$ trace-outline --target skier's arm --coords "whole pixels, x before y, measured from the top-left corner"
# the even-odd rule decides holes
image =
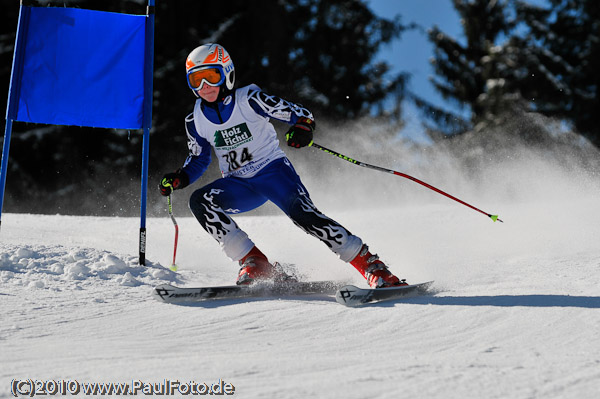
[[[272,118],[288,124],[293,125],[302,117],[314,120],[312,112],[301,105],[293,103],[284,99],[266,93],[257,88],[249,90],[248,97],[249,103],[256,113],[266,118]]]
[[[193,114],[186,116],[186,130],[188,138],[188,142],[189,154],[182,168],[180,168],[175,172],[165,174],[159,184],[159,190],[162,196],[169,196],[173,190],[182,189],[194,182],[205,172],[211,161],[211,148],[209,143],[197,133],[193,118]]]
[[[192,113],[186,119],[186,130],[188,138],[188,142],[189,154],[183,166],[180,170],[187,175],[190,184],[194,183],[197,179],[201,177],[207,169],[211,161],[211,146],[206,139],[200,136],[196,130]]]
[[[312,113],[305,107],[266,93],[258,89],[251,89],[248,94],[249,103],[256,113],[266,118],[272,118],[292,125],[286,134],[286,140],[289,147],[300,148],[312,144],[313,134],[315,127],[315,122]]]

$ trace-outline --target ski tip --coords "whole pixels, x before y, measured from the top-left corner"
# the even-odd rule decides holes
[[[153,287],[152,292],[152,296],[157,300],[162,302],[166,302],[166,297],[168,297],[169,292],[177,288],[169,284],[160,284],[158,285]]]
[[[348,307],[358,307],[371,302],[378,302],[412,296],[426,293],[428,289],[435,281],[430,281],[422,283],[414,284],[403,286],[395,286],[383,288],[372,288],[362,289],[352,285],[348,285],[341,288],[336,292],[336,302]]]
[[[494,222],[498,221],[502,223],[504,222],[500,219],[499,219],[498,215],[488,215],[493,221]]]
[[[350,307],[357,307],[362,305],[365,303],[366,297],[369,291],[368,289],[362,289],[357,287],[353,285],[347,285],[338,289],[335,296],[336,302],[345,306]]]

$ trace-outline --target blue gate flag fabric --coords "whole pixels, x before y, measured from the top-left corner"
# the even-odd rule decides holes
[[[13,69],[12,94],[7,117],[24,122],[126,129],[149,128],[148,118],[144,118],[144,72],[147,48],[145,44],[147,17],[143,15],[133,15],[69,8],[23,7],[21,11],[18,44],[20,50]]]

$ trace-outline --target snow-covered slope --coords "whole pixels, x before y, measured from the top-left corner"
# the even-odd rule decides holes
[[[576,193],[556,199],[495,204],[505,223],[493,223],[485,217],[444,199],[431,205],[326,212],[365,239],[395,273],[413,282],[435,279],[436,294],[357,309],[344,308],[327,296],[276,299],[230,300],[188,306],[166,305],[150,298],[151,285],[164,281],[182,285],[230,284],[238,269],[189,216],[180,214],[179,274],[167,270],[172,256],[174,229],[167,216],[148,220],[148,267],[137,266],[137,219],[4,214],[0,248],[0,353],[0,398],[11,398],[12,379],[65,380],[87,382],[158,383],[168,380],[212,384],[220,379],[235,386],[235,397],[248,398],[382,398],[386,397],[471,398],[595,398],[600,391],[600,306],[598,269],[600,265],[598,196]],[[240,217],[236,220],[272,258],[294,264],[307,279],[349,278],[361,283],[357,273],[282,216]]]

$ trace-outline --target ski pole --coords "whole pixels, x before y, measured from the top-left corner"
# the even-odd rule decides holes
[[[172,265],[171,264],[170,269],[173,271],[177,271],[176,258],[177,247],[178,241],[178,231],[179,233],[178,225],[174,216],[172,209],[171,195],[169,194],[167,198],[168,210],[169,215],[173,223],[175,228],[175,232],[174,249]]]
[[[447,197],[464,205],[491,218],[494,222],[498,221],[503,223],[503,221],[497,217],[499,215],[493,215],[483,211],[451,195],[427,183],[409,175],[403,173],[358,161],[332,150],[322,146],[313,142],[309,145],[327,153],[338,157],[349,162],[359,166],[393,174],[399,176],[406,178],[424,186],[434,191]]]

